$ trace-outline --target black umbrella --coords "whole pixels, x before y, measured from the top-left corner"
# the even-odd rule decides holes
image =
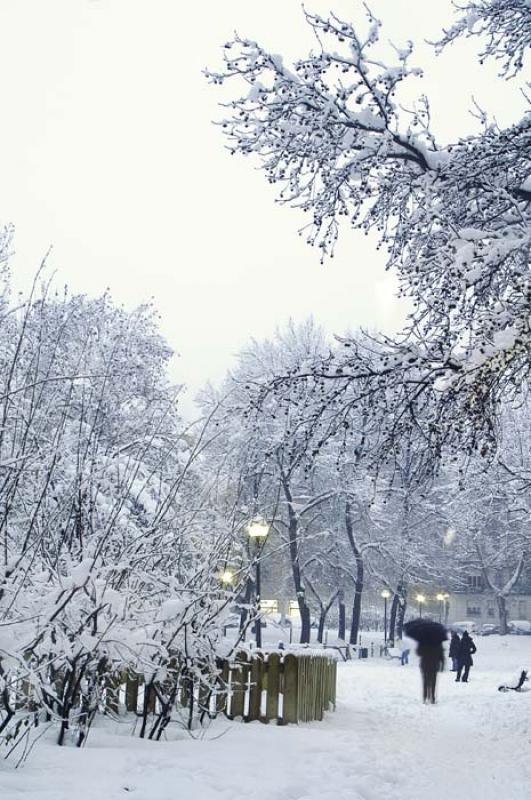
[[[441,624],[431,620],[419,618],[411,621],[404,625],[404,631],[407,636],[417,641],[418,643],[436,645],[440,644],[448,638],[446,628]]]

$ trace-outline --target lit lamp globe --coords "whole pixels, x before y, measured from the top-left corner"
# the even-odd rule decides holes
[[[389,590],[385,589],[381,591],[381,597],[386,600],[391,596],[391,592]]]
[[[267,538],[269,531],[269,526],[266,521],[261,518],[256,518],[247,525],[247,531],[249,538],[255,541],[259,542],[263,542]]]
[[[423,604],[425,601],[425,596],[421,594],[417,594],[416,599],[419,604]]]
[[[232,585],[234,579],[234,575],[232,571],[229,569],[225,569],[220,576],[222,584],[226,586]]]

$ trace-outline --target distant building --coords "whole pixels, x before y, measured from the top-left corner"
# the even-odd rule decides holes
[[[464,620],[471,620],[481,624],[490,622],[497,623],[499,616],[496,600],[492,593],[464,591],[451,593],[448,603],[449,607],[448,623]],[[531,594],[510,594],[506,601],[508,620],[514,619],[531,621]]]
[[[481,574],[477,573],[466,576],[466,585],[461,589],[455,590],[449,593],[448,604],[448,623],[467,620],[475,621],[479,625],[487,623],[492,623],[496,624],[499,620],[499,611],[495,596],[486,586]],[[526,620],[531,622],[531,570],[526,570],[506,599],[507,620]],[[500,583],[509,577],[500,576]]]

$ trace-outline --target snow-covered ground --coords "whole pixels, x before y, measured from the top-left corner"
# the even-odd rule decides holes
[[[6,800],[108,800],[130,797],[134,800],[362,800],[527,800],[531,794],[531,693],[498,693],[497,686],[517,676],[519,669],[531,664],[531,637],[499,637],[477,638],[478,652],[469,684],[456,684],[448,671],[440,676],[438,705],[425,707],[420,700],[420,677],[415,657],[408,666],[376,658],[339,665],[338,711],[328,714],[324,722],[284,727],[216,721],[202,738],[159,743],[140,741],[108,727],[93,730],[86,749],[60,748],[44,741],[21,770],[0,764],[0,798]]]

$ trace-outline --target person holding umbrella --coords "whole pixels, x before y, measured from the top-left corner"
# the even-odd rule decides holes
[[[476,653],[476,646],[466,630],[464,630],[459,647],[458,658],[458,668],[456,678],[456,682],[468,682],[468,679],[470,668],[473,664],[472,654]],[[460,677],[463,672],[463,678]]]
[[[447,638],[447,632],[442,624],[421,618],[408,623],[403,627],[407,635],[418,642],[417,654],[420,658],[420,665],[423,681],[423,703],[435,704],[436,700],[436,691],[437,673],[444,669],[444,653],[442,644]]]

